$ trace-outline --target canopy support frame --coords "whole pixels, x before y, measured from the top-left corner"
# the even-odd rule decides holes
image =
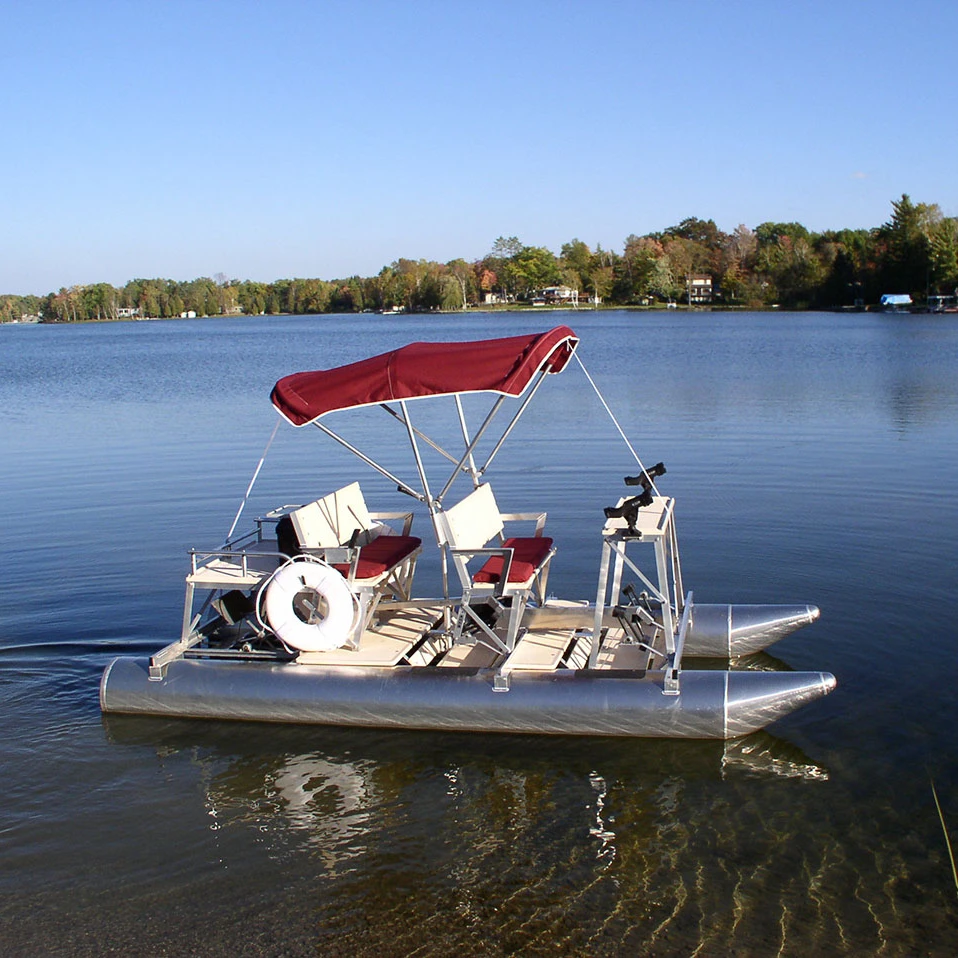
[[[471,460],[477,445],[495,417],[505,400],[505,396],[500,395],[496,399],[474,438],[469,442],[465,423],[464,414],[460,406],[460,425],[463,430],[466,449],[436,500],[437,505],[441,505],[442,500],[446,495],[460,473],[464,471],[464,466],[466,462]],[[479,469],[473,476],[474,487],[476,476],[481,476],[483,470]]]
[[[449,461],[453,463],[457,461],[454,455],[448,452],[441,446],[418,428],[414,428],[414,433],[428,445]],[[406,410],[403,415],[397,412],[386,403],[381,403],[379,406],[396,419],[405,425],[408,414]],[[400,400],[400,403],[405,411],[405,401]]]
[[[317,420],[313,424],[324,433],[341,445],[372,468],[391,481],[397,484],[399,490],[421,502],[428,502],[423,494],[416,491],[404,481],[399,478],[324,424]]]
[[[548,373],[548,369],[542,369],[536,382],[523,399],[515,414],[483,465],[478,472],[481,477],[489,467],[524,412],[542,384]]]

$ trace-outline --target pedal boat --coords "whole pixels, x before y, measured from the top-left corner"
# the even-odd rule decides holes
[[[264,460],[259,464],[223,546],[210,552],[191,551],[181,637],[146,660],[118,657],[105,670],[99,688],[104,713],[432,730],[729,739],[752,733],[831,691],[837,683],[830,673],[732,667],[739,657],[756,652],[819,617],[817,608],[809,604],[754,606],[699,604],[684,590],[675,524],[675,499],[661,494],[655,482],[666,472],[661,463],[646,470],[610,410],[613,421],[637,463],[638,475],[625,481],[641,488],[605,510],[594,605],[556,599],[547,590],[550,565],[563,543],[545,535],[545,513],[502,513],[485,474],[524,412],[545,384],[576,363],[609,412],[577,353],[578,337],[561,325],[547,332],[477,342],[415,343],[346,366],[286,376],[275,384],[270,398],[283,420],[296,427],[313,426],[394,484],[425,512],[439,557],[441,586],[431,598],[414,596],[415,570],[424,543],[411,530],[414,512],[371,512],[357,481],[308,503],[281,507],[261,516],[245,534],[233,534]],[[328,425],[338,412],[361,407],[391,416],[411,450],[415,476],[403,480]],[[424,401],[451,404],[454,410],[454,453],[415,425],[410,412]],[[465,394],[484,395],[491,405],[474,432],[467,421]],[[694,662],[700,655],[727,660],[721,669]],[[501,430],[491,428],[504,407],[511,415]],[[521,523],[525,535],[508,535],[506,526]]]

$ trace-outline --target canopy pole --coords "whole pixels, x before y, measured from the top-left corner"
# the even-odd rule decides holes
[[[480,475],[484,474],[522,415],[544,381],[549,369],[543,368],[539,374],[539,378],[531,390],[527,394],[516,413],[490,454],[483,466],[479,470]]]
[[[432,498],[425,469],[416,438],[416,431],[412,425],[408,415],[408,411],[405,400],[400,400],[400,406],[402,410],[402,420],[405,424],[419,474],[427,504],[429,504],[432,513]]]
[[[224,547],[230,540],[241,516],[266,457],[282,420],[278,418],[262,455],[255,469],[246,491],[225,540],[223,544]]]
[[[420,501],[424,501],[422,494],[414,490],[406,483],[397,477],[326,426],[317,420],[313,422],[316,427],[374,469],[391,481],[396,483],[401,491]]]
[[[427,476],[416,438],[416,431],[411,422],[405,400],[400,400],[400,407],[402,411],[402,420],[405,424],[422,486],[437,542],[440,546],[442,558],[441,567],[441,575],[443,598],[443,631],[449,631],[451,620],[449,605],[449,586],[447,560],[447,551],[443,536],[440,531],[437,513],[438,501],[432,498]]]
[[[415,434],[437,452],[449,461],[455,463],[456,459],[454,455],[450,454],[437,443],[419,429],[414,427]],[[405,419],[391,407],[385,403],[381,403],[380,407],[396,419],[405,425]]]
[[[438,503],[442,500],[453,484],[458,475],[463,469],[464,464],[472,455],[478,443],[491,423],[494,417],[505,400],[505,395],[499,395],[496,400],[474,438],[467,445],[465,452],[458,462],[454,470],[437,498]],[[477,476],[482,474],[480,469],[473,477],[474,483]]]
[[[469,470],[474,486],[478,486],[478,476],[470,441],[468,429],[462,404],[460,394],[455,394],[455,401],[459,420],[464,442],[468,450],[468,456]]]

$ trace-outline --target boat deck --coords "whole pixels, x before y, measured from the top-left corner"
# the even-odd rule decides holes
[[[551,630],[543,632],[529,632],[519,639],[513,652],[508,656],[503,664],[503,670],[518,670],[551,671],[558,667],[574,636],[573,631],[563,630]]]
[[[343,648],[317,652],[301,652],[296,660],[298,664],[305,665],[392,667],[402,662],[442,619],[442,605],[421,608],[404,610],[392,616],[377,627],[365,630],[357,649]]]
[[[507,657],[480,641],[456,644],[444,649],[439,639],[432,639],[429,634],[442,625],[442,604],[398,611],[364,633],[357,649],[345,647],[326,651],[300,653],[295,661],[300,665],[344,666],[384,668],[413,664],[418,665],[434,664],[442,668],[500,668],[503,672],[524,671],[546,672],[561,668],[586,668],[588,663],[589,645],[588,637],[579,637],[575,629],[557,628],[525,632]],[[626,643],[621,629],[608,629],[596,662],[599,670],[647,670],[650,666],[650,652],[640,646]]]
[[[498,652],[479,642],[471,645],[467,644],[458,644],[449,649],[439,662],[438,666],[448,668],[492,668],[501,657]]]

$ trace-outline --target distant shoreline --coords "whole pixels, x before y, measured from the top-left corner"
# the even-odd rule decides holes
[[[560,253],[521,242],[516,236],[497,238],[488,254],[472,262],[459,257],[445,262],[400,257],[374,275],[327,280],[303,277],[283,278],[268,282],[230,278],[224,273],[182,281],[157,277],[131,279],[121,288],[108,283],[76,284],[42,296],[0,295],[0,321],[34,318],[65,322],[134,318],[140,313],[166,318],[227,315],[311,315],[373,312],[429,314],[477,310],[490,313],[565,308],[731,310],[850,310],[885,307],[942,312],[958,303],[958,217],[946,217],[937,204],[915,203],[905,194],[892,203],[891,220],[873,229],[810,231],[798,222],[763,222],[753,229],[741,224],[729,234],[719,230],[714,221],[690,217],[663,231],[627,237],[621,252],[590,247],[576,238],[562,245]]]
[[[254,314],[204,315],[188,317],[103,317],[83,320],[45,319],[17,320],[0,322],[0,326],[75,325],[102,323],[174,322],[200,319],[220,320],[304,316],[320,319],[325,316],[375,316],[400,320],[413,317],[446,316],[481,314],[543,314],[547,313],[582,314],[597,312],[673,313],[692,314],[719,313],[855,313],[890,314],[881,308],[843,306],[811,308],[776,306],[708,306],[677,304],[670,307],[666,304],[643,305],[553,306],[533,306],[526,304],[471,305],[467,310],[434,310],[418,312],[387,313],[372,310],[316,313],[283,312]],[[918,308],[901,315],[930,314],[930,310]]]

